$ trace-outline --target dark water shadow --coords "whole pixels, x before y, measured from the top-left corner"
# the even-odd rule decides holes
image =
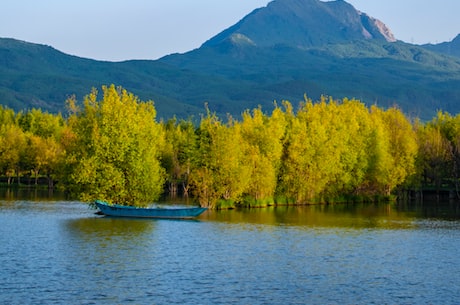
[[[429,218],[433,220],[449,221],[460,219],[460,205],[447,203],[434,205],[430,203],[416,205],[409,203],[381,203],[379,204],[367,203],[356,204],[315,205],[307,206],[288,206],[272,207],[256,209],[240,209],[232,210],[212,211],[202,216],[205,220],[232,223],[245,223],[282,226],[321,227],[352,228],[357,229],[406,229],[415,228],[419,226],[418,220]]]
[[[7,201],[19,201],[23,200],[36,201],[55,201],[70,200],[63,192],[56,189],[39,188],[33,187],[0,187],[0,199]]]

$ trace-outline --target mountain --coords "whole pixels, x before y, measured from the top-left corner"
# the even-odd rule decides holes
[[[230,39],[237,43],[245,43],[260,47],[270,47],[278,44],[295,46],[299,48],[308,48],[328,44],[346,43],[350,41],[362,39],[376,39],[394,42],[396,40],[390,30],[380,21],[358,11],[351,5],[344,1],[323,2],[316,0],[284,0],[270,2],[267,7],[255,10],[239,22],[206,42],[203,47],[218,45],[226,40]]]
[[[74,93],[79,100],[94,87],[112,83],[122,86],[145,100],[153,99],[160,118],[196,116],[204,111],[204,104],[208,103],[211,110],[224,117],[227,112],[237,117],[242,111],[260,106],[267,111],[271,109],[274,101],[289,100],[295,105],[307,95],[315,100],[325,94],[338,98],[357,98],[369,104],[377,104],[383,107],[398,105],[409,115],[429,119],[440,109],[454,113],[460,112],[460,58],[447,55],[439,50],[397,41],[383,22],[358,11],[345,1],[293,0],[274,0],[265,7],[253,11],[238,22],[207,41],[199,48],[183,54],[172,54],[155,61],[103,62],[66,55],[50,47],[9,39],[0,39],[0,102],[16,110],[38,106],[52,112],[65,111],[65,99]]]
[[[423,45],[423,47],[429,50],[430,50],[452,56],[460,57],[460,34],[450,42],[445,42],[438,44],[429,44]]]
[[[353,6],[344,1],[323,2],[318,0],[277,0],[270,3],[267,7],[255,10],[236,24],[205,42],[200,48],[184,54],[175,54],[164,57],[160,61],[182,69],[198,71],[242,81],[249,85],[250,89],[242,87],[231,95],[233,101],[245,100],[245,105],[269,107],[273,100],[287,99],[295,103],[303,98],[304,93],[315,100],[324,94],[339,98],[358,98],[370,104],[377,104],[384,107],[398,105],[411,116],[430,118],[438,108],[455,113],[460,111],[460,60],[422,47],[396,40],[389,29],[382,22],[356,10]]]

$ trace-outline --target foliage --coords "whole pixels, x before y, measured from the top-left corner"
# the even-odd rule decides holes
[[[374,177],[376,182],[379,186],[377,189],[379,194],[389,195],[393,189],[404,182],[406,178],[415,173],[415,160],[418,149],[418,145],[415,132],[412,125],[400,110],[395,108],[391,108],[385,111],[374,106],[372,108],[372,118],[376,124],[382,124],[382,131],[386,136],[377,138],[376,148],[381,150],[383,146],[384,151],[376,151],[376,162],[382,163],[375,166],[376,175]],[[386,139],[386,142],[381,141]]]
[[[196,148],[197,142],[197,137],[195,132],[195,128],[191,120],[180,120],[179,122],[174,118],[161,125],[165,136],[165,144],[161,153],[161,159],[163,168],[165,168],[167,175],[167,179],[169,191],[173,194],[179,193],[179,187],[181,186],[182,195],[188,195],[190,187],[189,178]]]
[[[199,200],[202,206],[215,207],[219,199],[239,201],[250,179],[250,165],[244,162],[244,152],[242,149],[242,144],[241,129],[238,123],[233,124],[231,119],[226,126],[213,114],[208,110],[207,116],[202,118],[200,126],[197,131],[198,135],[198,142],[196,155],[190,176],[192,186],[194,194]]]
[[[245,193],[257,201],[263,199],[273,197],[275,193],[283,149],[283,141],[285,133],[285,127],[286,123],[284,115],[281,109],[277,107],[272,113],[271,117],[264,114],[260,108],[254,109],[252,115],[248,110],[243,114],[243,118],[241,124],[242,148],[244,153],[243,162],[249,166],[250,174],[251,178],[246,186]]]
[[[0,131],[0,168],[4,174],[8,177],[8,184],[10,184],[12,176],[16,176],[19,178],[21,172],[21,166],[24,162],[25,158],[26,146],[27,142],[25,133],[16,125],[12,124],[9,124],[1,126]]]
[[[460,189],[459,183],[460,171],[460,115],[452,116],[446,112],[439,111],[436,117],[426,124],[418,126],[417,132],[419,141],[418,164],[418,180],[426,184],[432,185],[438,190],[445,186],[450,188],[454,187],[458,194]]]
[[[335,101],[324,97],[316,104],[307,98],[296,116],[291,116],[291,123],[286,145],[283,180],[279,186],[281,192],[298,202],[337,201],[339,197],[372,196],[379,194],[388,195],[409,176],[414,173],[414,161],[417,151],[417,144],[412,126],[399,109],[391,108],[385,111],[374,106],[369,109],[356,100]],[[299,176],[304,178],[299,180]]]
[[[161,194],[164,181],[164,171],[161,167],[158,159],[160,148],[163,144],[163,137],[160,126],[155,121],[156,112],[152,102],[142,103],[136,97],[125,90],[113,85],[109,87],[103,87],[103,100],[97,100],[98,95],[96,89],[85,98],[83,109],[76,108],[73,99],[69,101],[71,108],[75,111],[69,119],[70,126],[75,134],[75,140],[69,152],[68,164],[71,168],[68,178],[68,183],[73,192],[80,194],[82,199],[86,201],[91,201],[98,199],[113,203],[132,205],[144,205],[158,198]]]
[[[146,205],[159,197],[167,184],[170,192],[180,191],[184,194],[191,194],[204,206],[215,208],[254,207],[281,204],[306,204],[328,202],[347,202],[390,198],[398,188],[448,187],[460,190],[460,118],[441,111],[428,123],[412,122],[397,108],[382,109],[376,106],[367,107],[360,101],[353,99],[334,100],[323,96],[317,103],[306,97],[296,111],[289,101],[283,101],[281,107],[275,104],[271,113],[264,113],[261,107],[245,111],[240,122],[230,117],[224,122],[207,108],[207,115],[202,117],[197,127],[192,120],[175,119],[159,123],[155,122],[156,112],[153,102],[143,102],[123,88],[112,86],[102,88],[102,99],[94,88],[80,106],[74,97],[68,100],[69,114],[66,118],[37,110],[16,113],[8,108],[0,107],[0,173],[10,184],[15,179],[47,176],[51,188],[57,179],[59,186],[87,201],[98,199],[129,205]]]

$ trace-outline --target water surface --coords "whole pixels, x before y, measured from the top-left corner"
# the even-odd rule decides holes
[[[459,205],[455,203],[431,205],[355,205],[296,207],[219,211],[207,211],[196,220],[188,221],[110,218],[98,216],[83,203],[63,200],[21,200],[0,200],[0,303],[7,304],[365,304],[457,304],[460,299],[460,264],[458,247],[460,239]]]

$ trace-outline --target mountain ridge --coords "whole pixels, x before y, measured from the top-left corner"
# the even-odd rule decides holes
[[[447,55],[451,56],[460,57],[460,34],[459,34],[451,41],[444,42],[437,44],[429,44],[421,45],[425,48],[429,50],[441,53]]]

